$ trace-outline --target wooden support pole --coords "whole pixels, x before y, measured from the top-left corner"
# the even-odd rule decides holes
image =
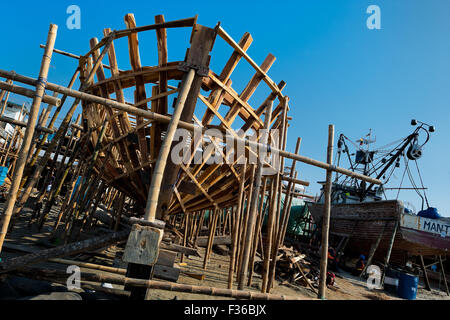
[[[386,222],[382,232],[379,235],[376,241],[371,247],[366,265],[364,267],[359,276],[362,277],[366,271],[368,266],[371,265],[372,260],[375,253],[384,234],[385,229],[386,229],[387,224]]]
[[[424,262],[423,256],[421,254],[419,257],[420,259],[421,267],[424,277],[426,290],[431,291],[431,288],[428,276]]]
[[[49,134],[47,132],[40,141],[38,145],[36,147],[36,151],[35,151],[33,156],[30,161],[30,166],[33,166],[36,162],[39,156],[41,150],[43,146],[47,140]],[[53,130],[53,127],[62,108],[68,96],[69,95],[64,95],[61,100],[61,105],[56,109],[48,126],[48,129]],[[72,76],[67,88],[71,89],[73,86],[80,72],[78,67]],[[53,92],[57,93],[56,91]]]
[[[191,285],[151,280],[136,279],[117,275],[111,276],[113,275],[81,272],[81,280],[86,281],[105,283],[109,283],[126,286],[128,285],[150,289],[155,289],[179,292],[183,292],[216,296],[229,297],[241,299],[258,300],[304,300],[304,298],[297,296],[287,296],[261,293],[250,291],[230,290],[230,289]],[[36,277],[48,279],[67,278],[67,273],[58,270],[31,268],[23,268],[19,271],[29,274],[34,274]]]
[[[242,271],[245,243],[247,228],[250,209],[250,204],[253,192],[255,192],[253,182],[255,178],[256,165],[251,163],[251,174],[248,193],[247,192],[246,205],[246,211],[245,215],[243,215],[241,224],[240,237],[240,243],[238,259],[237,276],[237,281],[239,285],[241,277],[244,273]]]
[[[46,47],[42,60],[39,75],[39,81],[36,85],[36,91],[30,111],[27,128],[26,129],[24,139],[19,153],[19,157],[16,164],[9,193],[4,207],[4,211],[2,217],[0,236],[0,252],[1,254],[3,244],[16,201],[24,170],[31,142],[33,136],[41,102],[45,91],[47,77],[57,32],[57,25],[51,24],[50,27],[47,40]]]
[[[450,294],[446,278],[445,270],[444,267],[442,257],[443,256],[439,255],[439,259],[440,267],[443,278],[446,291],[447,295],[450,296]]]
[[[177,129],[180,118],[195,75],[195,69],[190,69],[183,79],[180,91],[176,101],[176,105],[158,156],[152,176],[152,179],[147,200],[144,218],[145,220],[153,222],[155,221],[158,203],[158,199],[164,172],[176,129]]]
[[[385,259],[384,268],[382,278],[380,284],[382,286],[383,286],[386,272],[387,268],[388,267],[391,254],[395,238],[399,224],[399,222],[400,221],[396,220],[394,226],[392,234],[390,240],[387,253]]]
[[[27,123],[23,121],[18,120],[8,117],[4,116],[0,116],[0,122],[4,122],[12,124],[16,126],[25,127],[27,127]],[[40,132],[49,133],[54,133],[54,130],[47,128],[39,126],[35,126],[35,130]]]
[[[14,210],[14,215],[18,214],[28,199],[34,186],[39,179],[40,175],[53,151],[60,139],[64,137],[69,127],[73,115],[81,100],[81,99],[76,98],[63,120],[55,135],[46,150],[44,154],[37,164],[33,174],[30,176],[28,181]],[[109,39],[99,57],[96,60],[85,81],[81,84],[80,89],[82,91],[89,87],[100,64],[112,42],[114,33],[114,32],[106,39]]]
[[[13,93],[27,97],[32,98],[34,98],[35,94],[33,90],[18,86],[10,84],[6,82],[2,81],[0,81],[0,89],[6,90]],[[61,104],[61,100],[52,96],[49,96],[44,94],[42,98],[42,102],[53,105],[58,106]]]
[[[271,180],[271,184],[269,202],[270,200],[269,210],[266,228],[266,239],[264,249],[263,261],[262,280],[262,285],[261,292],[263,293],[267,292],[268,279],[271,255],[272,242],[274,234],[275,210],[275,201],[278,189],[278,181],[279,175],[275,175]]]
[[[261,240],[261,229],[264,217],[265,208],[264,205],[265,194],[267,182],[267,177],[264,177],[263,182],[263,186],[260,195],[260,199],[256,224],[256,228],[254,234],[251,254],[250,255],[249,268],[249,272],[247,286],[251,287],[253,275],[254,269],[254,263],[256,254],[258,247],[259,240]],[[261,245],[261,252],[263,249]]]
[[[189,217],[186,212],[185,215],[185,225],[183,239],[183,246],[185,246],[187,245],[188,237],[189,219]],[[184,254],[182,253],[180,259],[181,264],[184,260]]]
[[[324,210],[322,222],[322,231],[321,252],[320,273],[319,284],[318,299],[326,299],[326,289],[327,267],[328,250],[329,232],[330,223],[331,207],[331,203],[332,171],[327,169],[326,178],[326,182],[324,196],[325,201],[324,204]],[[334,136],[334,126],[329,124],[328,133],[327,163],[332,166],[333,158]]]
[[[258,163],[255,178],[252,183],[254,184],[252,193],[249,205],[250,207],[246,233],[244,241],[243,254],[243,258],[240,273],[238,287],[239,290],[242,290],[244,286],[246,275],[248,271],[248,266],[250,257],[251,245],[253,239],[253,235],[255,227],[256,217],[258,206],[258,200],[260,192],[261,182],[264,164],[264,160],[267,156],[263,158],[258,156]],[[261,138],[262,144],[267,144],[269,132],[268,133],[271,118],[273,103],[271,100],[266,106],[263,136]]]
[[[203,265],[203,269],[206,270],[207,266],[211,253],[214,241],[215,234],[218,218],[220,213],[218,209],[215,209],[211,215],[210,216],[211,223],[210,226],[210,231],[207,245],[205,249],[205,253]]]
[[[290,178],[293,180],[288,183],[287,191],[284,202],[283,209],[281,216],[280,228],[276,236],[272,251],[272,260],[270,266],[268,282],[268,288],[272,288],[275,278],[276,264],[277,262],[278,250],[284,240],[285,234],[289,220],[290,212],[290,207],[292,202],[292,198],[291,193],[295,186],[295,181],[298,180],[294,178],[294,174],[296,165],[296,161],[294,159],[291,166]],[[298,138],[296,146],[295,153],[298,154],[301,142],[301,138]],[[281,195],[281,188],[280,190],[280,197]],[[281,210],[280,206],[278,210]]]
[[[228,280],[228,289],[232,289],[233,278],[235,269],[235,265],[237,252],[237,248],[239,240],[239,227],[241,215],[243,204],[243,198],[245,181],[246,167],[246,161],[242,166],[242,170],[239,188],[238,202],[233,221],[232,236],[232,249],[230,258],[230,262]]]

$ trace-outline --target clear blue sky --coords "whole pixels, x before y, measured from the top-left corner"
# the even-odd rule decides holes
[[[37,76],[42,53],[39,44],[45,42],[49,23],[59,24],[56,48],[79,54],[87,53],[90,37],[101,38],[103,28],[121,29],[125,28],[123,16],[134,12],[138,25],[152,24],[156,14],[164,14],[167,21],[199,15],[199,23],[213,28],[219,20],[227,32],[237,40],[247,31],[252,34],[254,41],[248,52],[260,64],[269,52],[278,57],[268,75],[276,82],[286,80],[285,94],[290,97],[292,122],[289,131],[288,150],[294,151],[297,136],[303,137],[301,154],[324,161],[326,157],[327,125],[331,123],[335,125],[336,135],[343,133],[354,139],[360,138],[371,129],[375,132],[379,146],[409,134],[413,130],[409,123],[412,118],[436,125],[436,130],[426,148],[420,163],[430,205],[438,208],[442,215],[450,216],[449,168],[450,146],[450,82],[450,0],[399,0],[393,1],[365,0],[256,1],[112,1],[10,1],[2,3],[3,46],[0,55],[0,68],[14,71],[33,77]],[[54,55],[48,81],[67,84],[76,64],[69,58]],[[169,60],[183,59],[188,42],[188,33],[168,30]],[[157,60],[154,33],[141,37],[141,58],[144,65],[155,65]],[[324,170],[299,164],[300,178],[311,181],[310,192],[314,194],[319,190],[317,182],[325,177]],[[76,3],[81,9],[81,30],[67,30],[66,25],[66,7]],[[381,30],[370,30],[366,28],[367,7],[374,4],[381,8]],[[210,67],[217,72],[231,52],[222,44],[217,42]],[[251,76],[251,69],[241,65],[233,78],[235,87],[239,92]],[[122,49],[118,49],[119,67],[126,69],[129,65],[125,42]],[[401,192],[400,197],[412,202],[419,209],[420,204],[414,192]],[[250,101],[258,106],[266,94],[263,90]],[[398,183],[402,173],[401,169],[396,175]]]

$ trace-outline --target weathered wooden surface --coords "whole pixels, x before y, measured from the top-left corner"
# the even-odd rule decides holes
[[[17,257],[5,260],[0,263],[0,272],[6,272],[29,264],[48,260],[52,258],[62,257],[71,255],[88,250],[89,249],[100,248],[119,241],[126,239],[130,231],[122,231],[120,232],[114,233],[104,236],[96,237],[86,240],[73,243],[58,247],[40,251]]]
[[[122,259],[127,262],[135,263],[145,265],[151,265],[155,264],[158,258],[159,252],[159,246],[162,239],[163,231],[159,229],[145,226],[133,225],[132,229],[129,235],[124,254]]]

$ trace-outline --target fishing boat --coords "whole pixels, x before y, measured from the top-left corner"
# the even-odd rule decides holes
[[[413,132],[406,137],[379,148],[370,148],[376,141],[372,137],[372,132],[355,142],[341,133],[338,141],[337,156],[337,166],[345,158],[350,164],[350,169],[381,180],[384,184],[376,187],[372,184],[368,185],[364,182],[337,174],[332,183],[331,196],[330,235],[346,238],[346,252],[357,254],[366,254],[373,253],[375,259],[384,259],[389,252],[391,261],[404,262],[408,260],[410,256],[424,255],[448,255],[450,247],[450,218],[441,217],[436,209],[429,205],[419,168],[418,161],[422,155],[424,145],[429,141],[431,133],[435,131],[435,127],[413,119],[410,124],[415,127]],[[324,192],[325,182],[320,182],[322,187],[320,196],[316,202],[308,202],[308,207],[316,224],[321,225],[324,209]],[[411,203],[399,199],[400,191],[406,189],[415,191],[421,200],[422,208],[418,212]],[[396,171],[400,171],[403,169],[400,186],[393,188],[388,188],[390,179]],[[389,199],[386,195],[386,190],[397,190],[397,198]],[[408,188],[403,187],[406,177],[410,180],[412,187]],[[351,154],[348,141],[355,147],[356,151]],[[414,180],[414,176],[419,176],[420,184]],[[413,169],[417,169],[417,173],[413,176]]]

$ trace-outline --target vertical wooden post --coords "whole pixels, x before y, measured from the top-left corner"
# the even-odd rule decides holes
[[[189,217],[186,212],[185,215],[185,225],[183,239],[183,246],[185,246],[187,245],[188,237],[189,218]],[[183,262],[184,260],[184,254],[182,253],[181,255],[180,262]]]
[[[205,251],[204,261],[203,265],[203,269],[206,270],[208,261],[210,256],[210,252],[211,252],[214,240],[215,233],[217,222],[219,215],[219,211],[216,207],[213,212],[210,216],[210,222],[211,220],[210,227],[210,231],[207,244]]]
[[[250,209],[250,203],[252,196],[253,192],[256,192],[253,187],[254,185],[253,183],[249,183],[249,189],[247,194],[246,203],[246,213],[247,214],[243,215],[240,229],[240,243],[238,259],[237,274],[237,282],[240,283],[240,278],[243,273],[241,272],[243,264],[244,252],[245,243],[247,228]],[[251,164],[251,175],[250,182],[254,181],[255,177],[256,164]]]
[[[320,274],[319,284],[318,299],[326,299],[326,288],[327,266],[328,248],[329,232],[331,209],[331,198],[332,176],[332,171],[327,169],[326,177],[326,181],[324,197],[325,197],[324,208],[322,223],[322,234],[321,251]],[[334,126],[329,124],[328,135],[327,164],[332,165],[333,158],[334,136]]]
[[[269,212],[268,217],[266,229],[266,242],[264,254],[263,270],[262,281],[262,285],[261,292],[266,293],[267,291],[271,252],[272,244],[274,234],[275,210],[276,205],[275,202],[276,200],[279,182],[279,174],[277,174],[272,178],[271,185],[271,192]]]
[[[17,197],[18,190],[21,183],[24,170],[36,123],[42,98],[45,92],[46,81],[57,32],[57,25],[51,24],[50,27],[44,54],[42,59],[38,82],[36,86],[36,93],[31,107],[28,121],[23,141],[15,169],[11,185],[3,214],[0,235],[0,252],[1,252],[8,228],[11,217]]]
[[[264,152],[264,158],[261,157],[262,154],[261,149],[258,158],[258,163],[255,178],[253,181],[254,186],[249,205],[250,207],[246,234],[244,242],[242,266],[240,270],[238,289],[241,290],[244,288],[245,276],[248,271],[249,258],[250,258],[251,243],[253,239],[253,234],[255,227],[255,221],[256,217],[258,200],[260,192],[262,174],[266,155]],[[263,136],[261,138],[261,143],[266,145],[268,140],[268,132],[271,120],[273,102],[271,101],[266,105]],[[266,149],[262,151],[267,152]]]
[[[431,291],[431,287],[430,285],[428,276],[424,262],[423,256],[421,254],[420,256],[421,268],[424,275],[425,284],[426,288],[426,290]]]
[[[444,283],[447,295],[450,296],[449,290],[446,277],[445,271],[442,259],[442,257],[443,256],[439,255],[439,260],[441,271],[443,278]]]
[[[199,220],[195,235],[193,242],[194,247],[195,247],[197,243],[197,239],[200,232],[202,228],[204,220],[205,212],[203,209],[200,213],[200,220]]]
[[[259,241],[261,237],[261,229],[264,216],[265,209],[264,202],[266,190],[267,180],[266,176],[263,180],[263,184],[261,192],[260,201],[258,210],[258,214],[256,223],[256,227],[253,240],[253,244],[251,253],[250,257],[249,268],[249,272],[247,286],[251,286],[252,282],[253,275],[254,269],[254,263]]]
[[[232,249],[230,259],[229,273],[228,280],[228,289],[232,289],[233,278],[235,267],[234,269],[236,259],[237,251],[237,245],[239,240],[238,235],[239,237],[239,227],[240,219],[242,208],[243,196],[245,183],[246,165],[246,161],[243,165],[242,170],[240,184],[239,189],[238,202],[233,221],[232,236]]]

